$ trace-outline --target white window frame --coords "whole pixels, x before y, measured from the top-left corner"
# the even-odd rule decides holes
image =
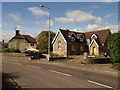
[[[58,44],[58,49],[61,49],[62,47],[62,43],[59,39]]]

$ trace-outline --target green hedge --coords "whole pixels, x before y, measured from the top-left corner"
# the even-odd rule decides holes
[[[2,51],[7,52],[11,52],[20,53],[20,50],[11,48],[4,48],[4,50]]]
[[[120,33],[114,33],[110,35],[108,39],[108,46],[110,54],[111,62],[114,63],[120,63]]]
[[[118,69],[120,70],[120,63],[114,63],[113,66],[113,68]]]

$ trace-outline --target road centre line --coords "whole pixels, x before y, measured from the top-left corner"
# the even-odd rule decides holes
[[[14,63],[12,64],[23,65],[20,63]]]
[[[71,77],[72,75],[65,73],[53,70],[49,70],[49,71],[54,72],[60,74]]]
[[[103,84],[99,83],[94,81],[88,80],[89,83],[95,84],[103,87],[110,88],[111,89],[116,90],[118,90],[110,86]]]

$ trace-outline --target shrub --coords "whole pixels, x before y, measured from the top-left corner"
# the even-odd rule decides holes
[[[113,33],[115,34],[111,34],[108,39],[108,44],[110,55],[111,61],[112,63],[116,63],[120,62],[120,33]]]
[[[120,63],[114,63],[113,66],[113,68],[118,69],[120,70]]]
[[[16,50],[12,48],[6,48],[5,47],[4,52],[14,52]]]

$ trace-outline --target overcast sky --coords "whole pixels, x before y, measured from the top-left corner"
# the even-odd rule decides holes
[[[8,2],[5,0],[6,2],[2,2],[2,23],[0,23],[0,29],[2,26],[3,30],[3,34],[2,32],[3,38],[6,42],[7,41],[11,39],[14,36],[15,32],[15,28],[17,25],[21,29],[20,32],[22,34],[27,34],[31,35],[35,37],[43,30],[47,30],[48,28],[48,18],[49,14],[48,9],[40,7],[40,5],[43,5],[48,7],[51,8],[51,30],[55,32],[56,32],[61,28],[67,28],[71,30],[75,30],[84,32],[86,31],[90,31],[100,29],[104,29],[109,28],[113,31],[111,32],[117,32],[118,24],[118,3],[116,2]],[[105,0],[108,1],[113,1],[111,0]]]

